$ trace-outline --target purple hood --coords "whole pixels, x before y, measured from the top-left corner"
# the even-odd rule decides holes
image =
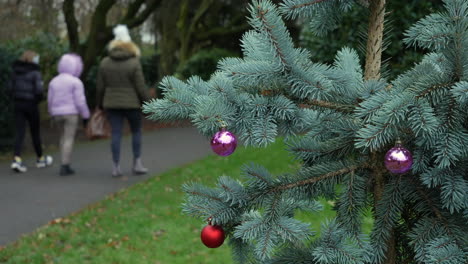
[[[48,91],[48,106],[49,112],[52,116],[67,115],[79,114],[85,119],[89,118],[90,113],[88,108],[84,91],[84,86],[82,82],[79,78],[83,68],[81,57],[75,54],[64,54],[61,58],[58,64],[58,68],[59,74],[50,81]]]
[[[67,73],[72,75],[78,78],[81,74],[83,69],[83,64],[82,60],[80,56],[75,54],[70,53],[62,56],[58,64],[58,72],[61,73]]]

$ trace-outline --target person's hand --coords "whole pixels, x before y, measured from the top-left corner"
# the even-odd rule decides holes
[[[152,98],[156,98],[157,96],[156,92],[156,88],[150,88],[149,91],[149,96]]]
[[[88,123],[88,119],[83,119],[82,122],[83,128],[86,129]]]

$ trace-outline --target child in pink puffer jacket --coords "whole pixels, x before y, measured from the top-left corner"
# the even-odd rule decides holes
[[[60,175],[65,176],[74,174],[74,170],[70,166],[72,149],[73,149],[74,140],[78,125],[80,116],[84,119],[88,119],[90,115],[84,92],[84,86],[82,82],[79,78],[83,69],[83,62],[79,55],[69,53],[62,56],[58,64],[58,70],[59,74],[50,81],[48,91],[48,109],[50,114],[59,125],[61,129],[60,145],[61,161]]]

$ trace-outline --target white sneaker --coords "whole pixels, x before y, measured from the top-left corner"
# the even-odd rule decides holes
[[[19,173],[23,173],[27,171],[27,167],[26,166],[22,164],[22,162],[21,158],[17,157],[15,157],[14,160],[11,165],[11,169]]]
[[[36,164],[37,168],[43,168],[52,165],[53,161],[53,158],[51,156],[47,155],[43,156],[38,159],[37,160]]]
[[[141,158],[136,158],[138,159],[135,159],[133,168],[133,172],[135,175],[139,175],[146,174],[148,171],[148,169],[143,166]]]

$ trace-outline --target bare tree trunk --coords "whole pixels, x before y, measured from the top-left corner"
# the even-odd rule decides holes
[[[196,27],[202,17],[206,14],[213,2],[213,0],[204,0],[199,4],[193,17],[189,18],[189,1],[185,0],[181,9],[180,19],[177,24],[181,33],[180,39],[181,43],[179,58],[179,64],[182,65],[188,60],[191,55],[190,45],[193,41],[194,36],[196,32]]]
[[[71,51],[78,52],[79,45],[78,24],[77,19],[76,21],[75,15],[74,0],[65,0],[62,7],[67,28],[68,35],[70,48]]]
[[[376,80],[380,78],[381,73],[382,55],[383,37],[386,0],[369,0],[369,6],[370,12],[368,30],[368,37],[366,47],[366,58],[365,71],[364,75],[366,80]],[[376,209],[378,203],[381,199],[384,191],[385,180],[384,175],[385,169],[383,165],[382,157],[381,153],[377,153],[373,152],[371,160],[374,165],[373,171],[375,183],[373,192],[374,194],[374,209]],[[393,229],[387,243],[387,250],[384,264],[392,264],[396,263],[396,251],[394,235],[394,231]]]
[[[159,67],[158,71],[161,78],[165,76],[173,74],[178,64],[177,54],[180,45],[179,38],[179,32],[176,30],[177,28],[178,15],[173,14],[179,14],[179,6],[180,0],[164,0],[155,17],[155,26],[157,27],[160,34],[160,39],[157,43],[159,47],[160,52]]]

